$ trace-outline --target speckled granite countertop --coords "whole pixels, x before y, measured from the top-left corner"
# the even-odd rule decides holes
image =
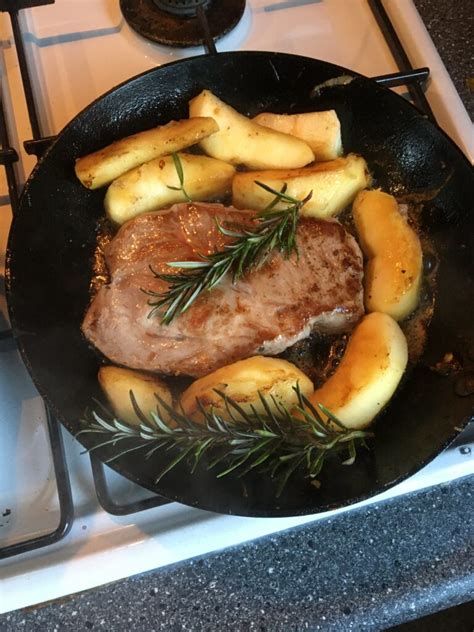
[[[470,116],[474,121],[474,0],[459,0],[455,3],[448,0],[413,0],[445,65]]]
[[[448,71],[470,116],[474,121],[474,0],[460,0],[454,3],[447,0],[413,0]]]
[[[472,599],[474,595],[474,476],[452,483],[317,522],[244,545],[126,580],[38,608],[15,612],[0,617],[0,631],[129,630],[150,632],[154,630],[317,630],[381,630]],[[474,27],[474,0],[460,0],[454,4],[445,0],[414,0],[470,114],[474,119],[474,94],[467,78],[474,76],[474,50],[472,38]]]
[[[379,630],[468,600],[474,593],[474,476],[452,483],[320,521],[217,553],[122,581],[37,609],[15,612],[0,618],[0,630],[54,630],[154,631],[162,630],[257,631],[322,630],[326,631]]]

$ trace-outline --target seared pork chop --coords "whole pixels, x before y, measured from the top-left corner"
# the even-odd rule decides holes
[[[187,312],[176,316],[169,326],[161,324],[159,316],[148,318],[151,308],[142,289],[165,292],[168,284],[152,276],[150,266],[158,273],[171,273],[165,262],[198,259],[198,253],[207,254],[222,249],[227,240],[217,229],[215,219],[227,227],[237,224],[252,228],[254,214],[218,204],[177,204],[168,210],[143,214],[122,226],[106,250],[106,261],[110,275],[110,283],[101,287],[90,305],[83,323],[83,334],[112,362],[133,368],[159,372],[165,374],[202,376],[222,366],[257,353],[271,355],[279,353],[297,341],[308,336],[313,329],[331,333],[350,330],[363,314],[362,255],[356,242],[339,222],[303,217],[299,220],[297,232],[298,256],[294,253],[288,260],[276,251],[259,270],[250,271],[234,285],[229,275],[212,291],[201,294]]]

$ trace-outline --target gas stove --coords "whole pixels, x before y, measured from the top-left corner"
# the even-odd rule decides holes
[[[20,0],[0,3],[0,10],[13,9],[11,21],[7,12],[0,14],[2,91],[5,127],[0,117],[1,159],[6,168],[0,170],[0,243],[2,272],[11,211],[16,205],[15,185],[20,191],[41,152],[68,121],[102,93],[136,74],[168,62],[204,53],[216,46],[218,51],[261,50],[285,52],[323,59],[375,78],[416,101],[453,139],[474,162],[473,126],[411,0],[252,0],[237,4],[241,15],[233,29],[225,31],[215,43],[206,36],[206,21],[204,17],[203,45],[174,48],[146,39],[126,13],[131,3],[121,0]],[[255,519],[218,515],[165,501],[143,490],[81,452],[81,447],[45,410],[8,331],[8,317],[3,291],[0,300],[0,415],[2,431],[0,458],[5,465],[0,471],[0,560],[1,577],[0,613],[39,603],[325,517],[329,514],[293,518]],[[474,429],[471,423],[452,446],[419,473],[389,491],[362,504],[368,504],[474,473]],[[156,10],[155,0],[141,0],[147,11]],[[424,92],[418,80],[427,78],[431,77]],[[207,7],[216,11],[217,0]]]

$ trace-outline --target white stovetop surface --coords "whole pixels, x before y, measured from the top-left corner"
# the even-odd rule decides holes
[[[89,458],[81,454],[79,445],[64,431],[72,478],[76,518],[73,529],[64,541],[46,550],[7,560],[0,565],[0,613],[74,592],[320,518],[316,516],[286,519],[253,519],[216,515],[174,504],[125,518],[111,517],[98,507],[92,485]],[[113,86],[145,70],[182,57],[204,53],[203,48],[174,50],[148,43],[130,29],[121,16],[117,0],[56,0],[55,4],[22,12],[22,19],[44,135],[55,134],[88,103]],[[274,50],[316,57],[374,76],[398,70],[364,0],[249,0],[243,19],[235,30],[217,43],[218,50]],[[0,462],[11,465],[0,469],[0,546],[55,529],[57,522],[57,501],[42,404],[16,350],[0,352],[0,423],[1,427]],[[442,126],[473,160],[474,146],[471,122],[410,0],[386,0],[386,5],[415,66],[430,66],[433,80],[427,93]],[[21,142],[31,137],[15,53],[7,17],[1,13],[1,80],[10,124],[11,142],[20,152],[19,178],[24,182],[35,162],[23,152]],[[470,454],[454,450],[445,453],[419,474],[369,503],[474,472],[474,445]],[[3,263],[10,216],[3,168],[0,172],[0,267]],[[113,473],[109,483],[122,499],[137,496],[137,488]],[[4,299],[0,294],[0,329],[7,319]]]

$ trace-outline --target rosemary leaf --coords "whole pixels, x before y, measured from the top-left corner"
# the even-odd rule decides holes
[[[276,493],[276,497],[279,498],[290,477],[300,465],[305,457],[300,455],[300,458],[296,460],[286,469],[281,477],[277,487]]]
[[[172,152],[172,157],[173,161],[180,185],[179,187],[172,186],[168,185],[168,189],[180,191],[184,194],[183,195],[188,202],[192,202],[191,198],[188,194],[185,188],[184,183],[184,174],[182,165],[181,160],[179,156],[176,152]]]
[[[356,450],[355,446],[354,441],[352,441],[348,444],[349,454],[349,458],[344,461],[343,464],[346,465],[351,465],[355,462],[356,454]]]
[[[320,451],[316,456],[311,462],[309,469],[309,475],[312,479],[319,475],[323,465],[326,454],[326,451]]]
[[[106,421],[102,418],[94,411],[93,410],[92,414],[95,421],[101,426],[102,426],[107,430],[115,431],[115,427]]]
[[[194,446],[191,444],[181,452],[179,452],[173,460],[164,468],[160,472],[155,480],[155,483],[159,483],[160,480],[180,462],[193,450]]]
[[[133,452],[137,450],[142,449],[146,446],[144,445],[140,445],[136,446],[133,446],[123,451],[119,454],[113,456],[109,458],[104,462],[109,463],[110,463],[119,458],[131,452]]]
[[[321,411],[335,424],[340,428],[344,428],[344,427],[341,423],[324,405],[320,404],[318,405]]]

